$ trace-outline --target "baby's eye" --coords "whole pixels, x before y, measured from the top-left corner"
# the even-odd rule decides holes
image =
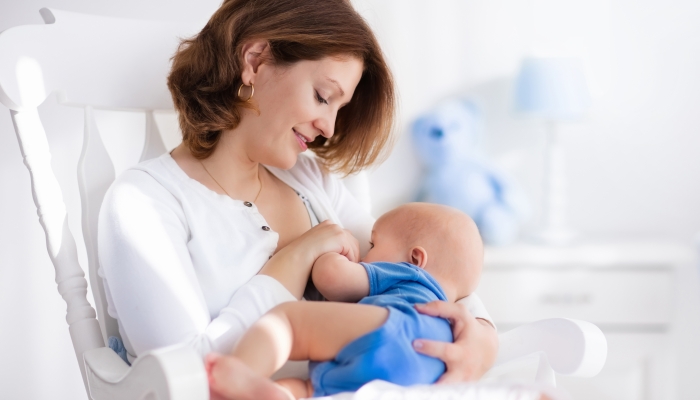
[[[326,100],[320,96],[321,95],[317,92],[319,91],[315,91],[316,98],[319,103],[324,104],[328,104],[327,100]]]
[[[374,243],[370,241],[369,243],[371,247],[369,248],[373,248],[374,247]]]

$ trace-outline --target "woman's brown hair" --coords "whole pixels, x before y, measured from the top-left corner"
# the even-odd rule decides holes
[[[184,142],[195,157],[203,159],[212,153],[223,131],[233,129],[240,123],[242,107],[253,107],[237,96],[241,81],[243,44],[253,39],[264,39],[269,43],[272,65],[286,66],[302,60],[317,60],[330,56],[353,56],[363,61],[364,70],[350,102],[337,113],[334,136],[329,139],[319,135],[309,146],[330,170],[349,174],[370,166],[386,154],[393,128],[395,101],[393,78],[376,39],[366,22],[352,7],[349,0],[226,0],[200,33],[194,37],[183,41],[174,57],[168,83],[179,117]]]

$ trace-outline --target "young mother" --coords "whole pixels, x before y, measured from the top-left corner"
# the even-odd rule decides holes
[[[104,199],[99,222],[99,251],[110,315],[116,318],[130,360],[151,349],[185,342],[203,356],[212,351],[228,353],[236,341],[255,320],[279,303],[302,299],[309,277],[309,266],[325,252],[338,252],[357,262],[368,249],[373,219],[330,172],[354,173],[380,160],[389,146],[395,105],[393,80],[377,42],[369,27],[346,0],[227,0],[196,37],[184,41],[175,55],[168,82],[180,120],[184,142],[170,153],[127,170],[115,181]],[[475,294],[457,304],[432,303],[419,311],[452,319],[455,343],[415,342],[416,351],[442,359],[448,367],[441,382],[477,379],[493,364],[497,348],[497,334]],[[316,155],[301,154],[308,148]]]

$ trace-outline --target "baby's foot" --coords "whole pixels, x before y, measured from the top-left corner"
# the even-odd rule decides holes
[[[289,400],[291,396],[268,378],[258,375],[240,360],[231,356],[225,356],[211,353],[205,357],[205,367],[207,371],[209,381],[209,385],[212,392],[222,398],[230,400],[255,400],[259,399],[282,400]]]

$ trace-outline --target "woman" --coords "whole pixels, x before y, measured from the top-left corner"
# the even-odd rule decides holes
[[[104,199],[99,222],[99,251],[110,315],[116,318],[130,360],[150,349],[186,342],[203,356],[213,351],[225,353],[255,320],[278,303],[302,299],[309,277],[308,267],[321,253],[338,252],[357,262],[368,249],[373,219],[329,172],[354,173],[379,161],[388,147],[394,112],[394,92],[392,78],[373,33],[346,0],[228,0],[196,37],[184,41],[175,55],[168,82],[178,114],[184,142],[171,152],[128,170],[115,181]],[[416,351],[442,359],[448,367],[441,382],[477,379],[494,363],[498,338],[480,302],[472,296],[459,304],[432,303],[418,311],[452,319],[455,343],[415,342]],[[301,154],[309,147],[317,157]]]

